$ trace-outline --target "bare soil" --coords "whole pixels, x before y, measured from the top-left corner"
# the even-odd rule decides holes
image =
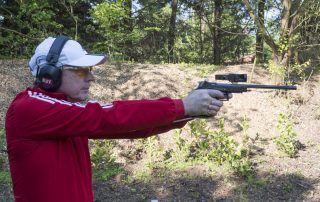
[[[107,181],[94,181],[95,201],[150,201],[154,199],[161,201],[320,201],[320,184],[319,180],[320,170],[320,140],[318,136],[320,129],[320,79],[319,75],[313,75],[308,81],[297,84],[299,90],[283,93],[267,90],[258,90],[240,94],[234,94],[232,99],[226,102],[216,118],[208,121],[212,127],[216,129],[218,118],[225,118],[225,130],[237,140],[241,142],[242,134],[240,125],[242,118],[247,117],[250,126],[249,131],[250,140],[254,145],[252,157],[255,168],[255,177],[251,179],[245,179],[232,175],[223,168],[218,168],[214,174],[208,173],[208,169],[204,166],[196,166],[180,171],[163,171],[155,172],[152,179],[146,182],[140,181],[127,182],[121,174]],[[154,99],[165,96],[176,98],[181,98],[196,87],[198,81],[204,79],[196,70],[179,65],[127,64],[111,64],[100,66],[95,68],[96,81],[93,85],[90,92],[92,97],[103,103],[121,99]],[[7,107],[16,94],[32,84],[33,80],[27,66],[27,61],[0,61],[0,81],[2,89],[0,93],[0,127],[4,129],[4,118]],[[273,140],[278,134],[276,128],[278,113],[293,114],[294,124],[294,129],[298,135],[298,139],[301,145],[298,155],[294,158],[289,158],[278,151]],[[142,168],[143,156],[123,157],[133,145],[134,141],[130,140],[119,140],[118,156],[123,156],[117,160],[126,171],[130,173]],[[216,73],[251,73],[252,65],[241,65],[224,67],[217,71],[209,73],[205,77],[213,82]],[[263,84],[273,84],[272,79],[265,69],[257,67],[253,75],[252,83]],[[0,201],[12,201],[12,190],[10,186],[0,183]],[[171,148],[173,144],[173,131],[159,135],[160,144],[165,148]]]

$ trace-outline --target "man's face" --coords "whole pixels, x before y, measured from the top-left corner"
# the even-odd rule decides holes
[[[95,80],[90,68],[80,68],[76,69],[63,69],[62,72],[62,82],[60,87],[57,92],[61,92],[67,95],[68,99],[68,101],[75,102],[79,102],[88,100],[88,95],[89,91],[90,83]]]

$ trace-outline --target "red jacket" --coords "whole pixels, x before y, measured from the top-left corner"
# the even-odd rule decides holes
[[[91,166],[88,143],[88,138],[142,138],[168,131],[174,128],[184,127],[185,122],[173,124],[173,121],[184,117],[183,101],[164,98],[157,100],[123,101],[116,101],[111,104],[103,105],[93,102],[89,102],[85,105],[67,102],[65,94],[56,93],[48,93],[36,88],[26,90],[18,94],[11,104],[7,112],[5,126],[10,168],[13,184],[14,196],[16,201],[45,202],[78,202],[82,201],[89,202],[93,201]]]

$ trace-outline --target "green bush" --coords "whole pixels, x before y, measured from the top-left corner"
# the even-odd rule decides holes
[[[293,123],[291,115],[285,115],[284,113],[280,113],[278,116],[278,121],[277,126],[276,126],[280,134],[276,139],[275,137],[275,142],[277,146],[278,149],[286,154],[290,157],[295,157],[298,151],[299,142],[296,139],[297,135],[293,127]]]
[[[218,130],[213,131],[209,129],[205,120],[199,120],[195,121],[190,124],[191,128],[191,133],[195,138],[190,144],[190,158],[207,162],[213,161],[220,165],[225,164],[229,165],[235,173],[244,176],[248,176],[252,172],[252,168],[251,163],[249,159],[248,153],[242,144],[238,144],[224,129],[224,120],[220,118],[219,122],[219,126]],[[244,126],[247,130],[248,124]]]
[[[174,138],[175,142],[175,148],[164,150],[158,143],[157,137],[155,135],[144,140],[144,149],[146,156],[144,162],[146,166],[136,174],[144,179],[151,174],[161,175],[165,172],[171,169],[176,170],[182,170],[194,165],[206,165],[210,167],[214,164],[219,165],[225,165],[231,168],[234,173],[245,177],[250,175],[253,170],[249,157],[248,144],[248,136],[243,142],[243,144],[238,144],[229,134],[225,132],[223,118],[219,122],[219,126],[218,130],[212,130],[205,119],[199,119],[189,123],[190,130],[180,129],[175,130]],[[245,119],[242,124],[244,132],[246,134],[249,126],[247,119]],[[187,132],[184,137],[182,132]]]
[[[91,141],[91,151],[90,149],[91,157],[91,162],[93,170],[93,176],[95,179],[99,179],[106,180],[116,175],[122,171],[122,168],[115,162],[115,158],[112,151],[115,145],[115,142],[111,140],[95,140]]]
[[[6,149],[5,132],[4,129],[0,129],[0,184],[9,184],[11,183],[11,179],[10,174],[8,168],[9,168],[8,165],[7,153],[6,152],[5,153]]]
[[[157,136],[151,136],[144,140],[146,155],[147,159],[146,157],[144,164],[145,163],[148,168],[152,169],[158,167],[163,167],[163,150],[159,145]]]

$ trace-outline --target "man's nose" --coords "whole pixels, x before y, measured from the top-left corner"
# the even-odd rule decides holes
[[[88,72],[87,76],[86,77],[86,81],[89,82],[94,82],[95,80],[95,78],[92,72]]]

